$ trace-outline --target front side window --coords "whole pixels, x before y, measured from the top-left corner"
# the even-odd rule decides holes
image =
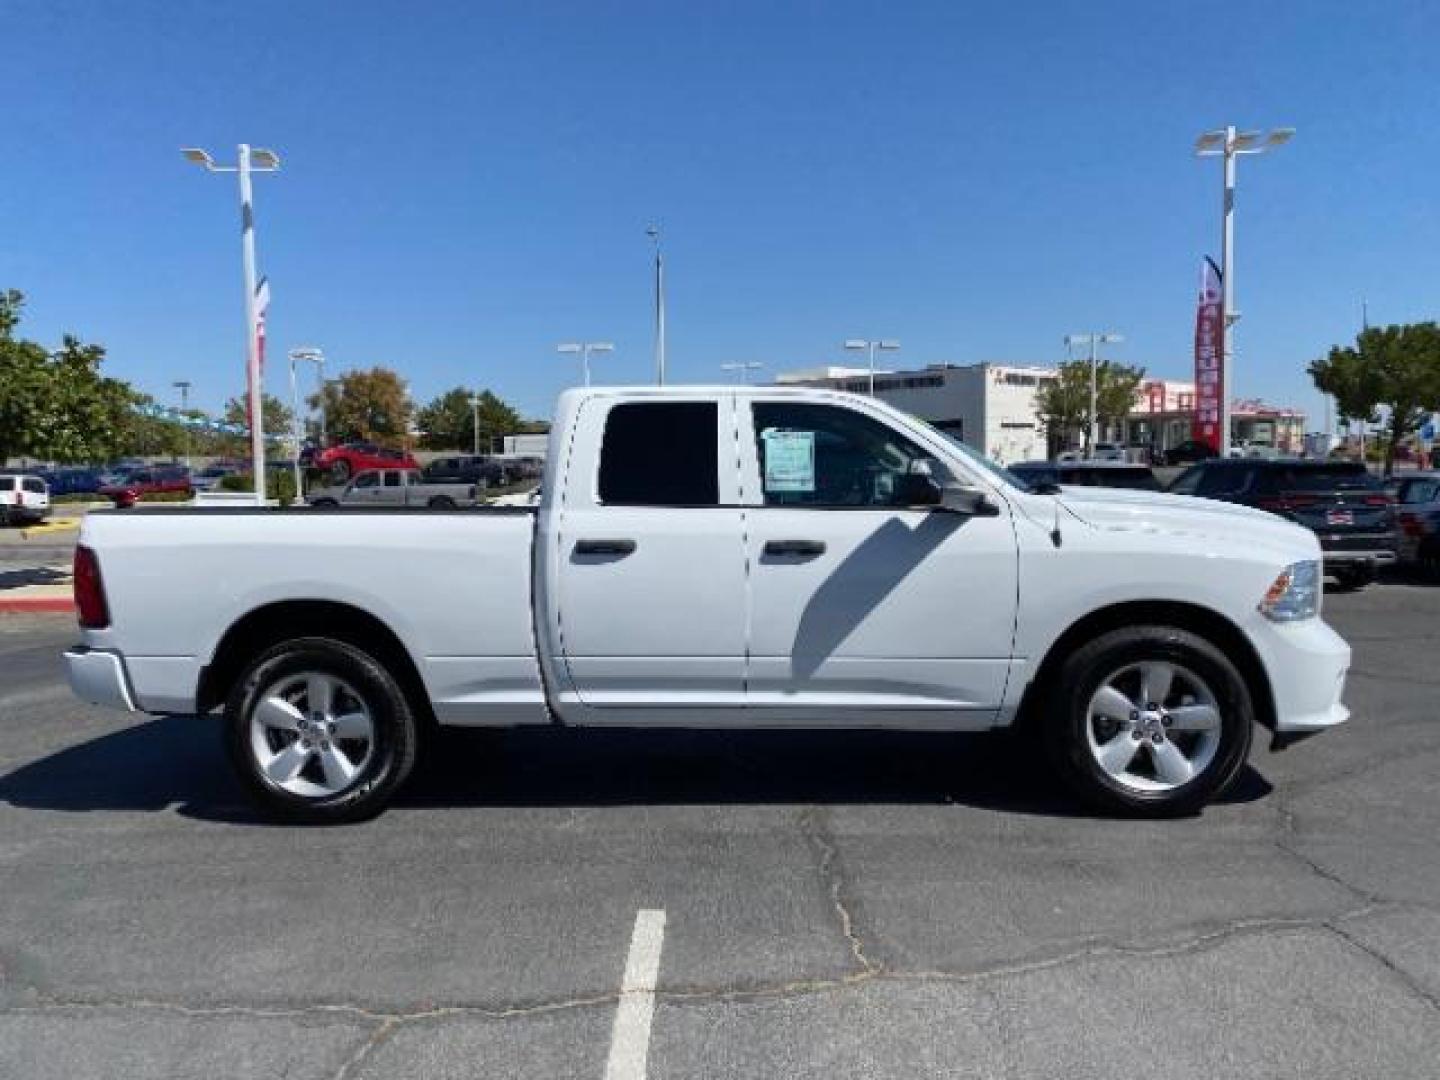
[[[933,455],[887,425],[857,411],[838,406],[803,402],[754,402],[752,412],[764,503],[769,506],[891,507],[907,505],[901,478],[912,473],[929,473],[942,482],[947,473]]]
[[[403,486],[403,474],[399,472],[388,472],[384,474],[384,486],[388,488],[399,487]]]
[[[356,490],[372,489],[378,487],[379,474],[375,472],[366,472],[357,477],[354,482],[353,487]]]
[[[716,506],[719,499],[718,404],[710,401],[627,402],[613,406],[607,415],[600,455],[599,500],[606,505],[669,506]]]
[[[28,492],[39,494],[45,493],[46,489],[44,482],[37,479],[25,479],[23,483],[24,490]]]

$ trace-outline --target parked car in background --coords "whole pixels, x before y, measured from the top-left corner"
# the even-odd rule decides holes
[[[192,495],[194,491],[189,470],[182,466],[156,466],[134,470],[120,483],[102,487],[99,494],[110,499],[117,508],[133,507],[145,495],[173,493]]]
[[[1126,453],[1125,448],[1122,444],[1107,442],[1096,442],[1093,453],[1089,454],[1089,460],[1096,461],[1117,461],[1122,462],[1126,460]]]
[[[328,474],[333,484],[340,485],[362,471],[372,469],[419,469],[418,463],[409,453],[386,449],[370,442],[353,442],[318,450],[311,457],[311,466]]]
[[[1022,462],[1008,467],[1010,471],[1032,485],[1055,485],[1122,488],[1156,491],[1161,491],[1161,486],[1150,467],[1121,461],[1100,461],[1047,462],[1043,461]]]
[[[66,495],[90,494],[97,493],[102,485],[100,474],[96,469],[81,467],[62,467],[43,471],[39,474],[48,486],[51,497]]]
[[[1432,572],[1440,571],[1440,470],[1407,475],[1394,483],[1394,492],[1398,530],[1398,553],[1401,562],[1417,564]]]
[[[1207,443],[1197,440],[1188,440],[1170,448],[1161,455],[1161,463],[1168,466],[1174,466],[1192,464],[1214,458],[1218,456],[1213,448]]]
[[[347,484],[312,490],[305,500],[311,507],[366,506],[374,507],[409,506],[446,510],[477,505],[479,495],[478,485],[460,482],[454,483],[427,481],[419,469],[396,469],[363,470]]]
[[[238,474],[241,470],[235,466],[218,464],[209,466],[198,473],[192,475],[192,486],[197,491],[207,492],[216,490],[225,477]]]
[[[1363,464],[1356,462],[1217,458],[1191,466],[1171,483],[1168,492],[1243,504],[1275,513],[1313,530],[1320,539],[1326,570],[1344,587],[1359,588],[1373,580],[1379,567],[1397,562],[1398,547],[1393,498]]]
[[[482,488],[502,486],[510,482],[510,473],[506,466],[497,460],[481,455],[459,455],[435,459],[426,465],[422,471],[426,483],[455,483],[472,484]]]
[[[14,524],[33,524],[42,521],[51,514],[50,494],[47,484],[39,475],[28,473],[0,474],[0,526]]]

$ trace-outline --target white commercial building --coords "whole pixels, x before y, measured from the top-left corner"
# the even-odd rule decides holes
[[[1036,396],[1041,385],[1059,375],[1054,367],[986,363],[961,366],[942,363],[911,371],[877,371],[873,379],[876,398],[929,422],[999,462],[1008,464],[1047,457],[1046,434],[1037,416]],[[791,385],[827,386],[863,394],[869,392],[869,369],[846,367],[824,367],[781,374],[776,382]]]

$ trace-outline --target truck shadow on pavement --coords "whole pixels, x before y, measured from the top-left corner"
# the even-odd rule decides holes
[[[958,805],[1008,812],[1064,817],[1088,815],[1038,764],[1035,744],[1003,735],[830,731],[797,732],[623,731],[538,729],[503,732],[448,730],[433,735],[413,776],[394,803],[397,808],[432,806],[485,808],[716,804],[877,804]],[[16,807],[71,812],[153,812],[173,808],[185,816],[243,824],[267,824],[252,808],[232,775],[221,746],[219,717],[169,717],[136,724],[28,763],[0,779],[0,800]],[[1265,797],[1272,786],[1250,766],[1220,802],[1244,803]]]

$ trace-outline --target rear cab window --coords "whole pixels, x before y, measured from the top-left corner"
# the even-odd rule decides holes
[[[598,493],[600,504],[615,506],[654,506],[711,507],[720,505],[719,458],[719,404],[714,401],[678,401],[621,402],[612,406],[606,415],[599,460]]]

